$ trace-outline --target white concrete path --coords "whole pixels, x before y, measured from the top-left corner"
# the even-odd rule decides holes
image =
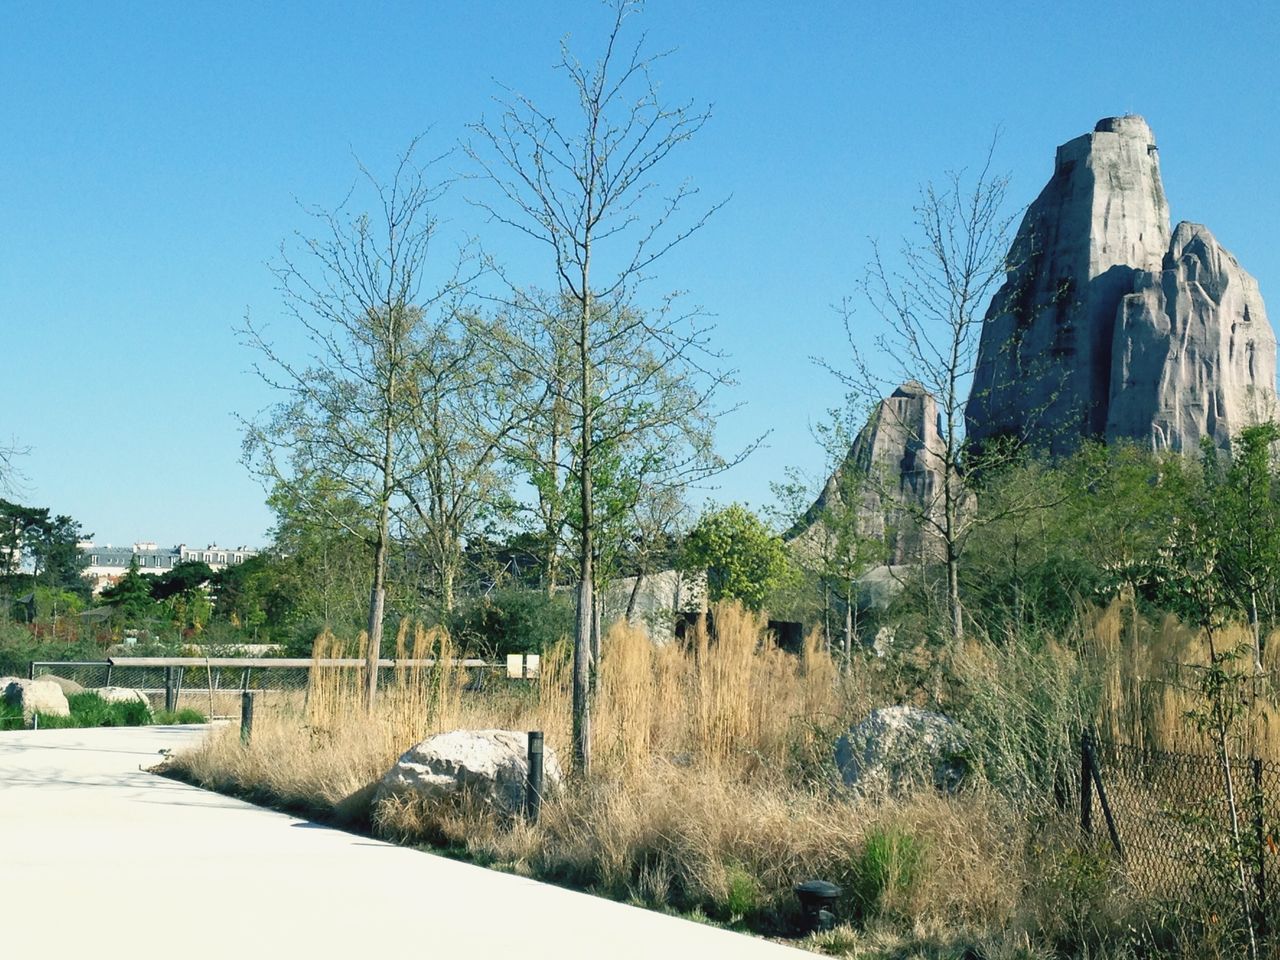
[[[171,960],[379,958],[663,958],[774,958],[814,956],[793,949],[319,826],[141,771],[158,762],[161,748],[180,748],[202,737],[205,727],[0,732],[0,956],[110,960],[148,956]]]

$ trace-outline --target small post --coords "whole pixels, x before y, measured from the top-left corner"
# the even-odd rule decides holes
[[[1255,757],[1250,760],[1254,792],[1254,823],[1256,854],[1255,890],[1258,922],[1258,933],[1265,938],[1268,933],[1268,912],[1266,908],[1266,886],[1265,865],[1266,843],[1264,823],[1264,805],[1262,761]]]
[[[256,697],[256,691],[244,691],[242,695],[241,738],[243,744],[248,745],[251,739],[254,713],[254,704]]]
[[[1091,741],[1089,755],[1093,781],[1096,788],[1108,831],[1109,838],[1118,857],[1123,860],[1124,854],[1114,817],[1096,760],[1096,755],[1093,750]]]
[[[177,693],[175,679],[175,668],[171,666],[165,668],[165,710],[170,713],[174,712],[176,708]]]
[[[1081,740],[1080,814],[1082,831],[1087,838],[1092,836],[1092,749],[1090,733],[1087,729],[1082,732]]]
[[[542,731],[529,731],[527,750],[527,777],[525,793],[525,815],[530,823],[537,823],[539,818],[541,802],[544,785],[544,735]]]

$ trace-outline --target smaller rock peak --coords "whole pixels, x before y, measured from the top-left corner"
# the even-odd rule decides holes
[[[928,396],[928,390],[918,381],[913,379],[905,382],[898,387],[891,395],[891,397],[902,398],[922,398]]]
[[[1094,131],[1101,133],[1112,133],[1129,138],[1138,139],[1150,144],[1154,144],[1154,135],[1144,118],[1136,114],[1129,114],[1117,117],[1110,117],[1099,120],[1095,126]]]

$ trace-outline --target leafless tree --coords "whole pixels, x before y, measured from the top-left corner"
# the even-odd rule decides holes
[[[432,210],[443,189],[416,160],[416,139],[400,158],[392,178],[383,182],[361,165],[361,174],[377,202],[373,213],[348,213],[346,203],[334,210],[312,209],[319,228],[318,236],[298,236],[296,245],[284,244],[274,269],[292,333],[305,336],[310,354],[300,360],[268,338],[265,329],[247,316],[241,333],[245,342],[260,355],[254,370],[283,398],[256,420],[246,420],[245,462],[274,486],[302,499],[302,507],[367,543],[373,560],[368,610],[366,708],[373,710],[384,617],[391,516],[425,465],[413,440],[419,425],[423,350],[434,332],[455,323],[468,278],[455,261],[435,286],[426,286],[436,222]],[[326,476],[331,499],[308,503],[309,479]],[[356,503],[360,514],[328,510],[331,502]]]
[[[669,301],[659,309],[638,310],[635,293],[657,261],[702,226],[719,205],[714,203],[689,218],[682,212],[698,191],[683,181],[663,196],[654,178],[672,153],[701,130],[709,115],[687,103],[668,105],[661,97],[651,72],[665,54],[646,54],[643,35],[632,44],[625,40],[627,22],[641,5],[633,0],[615,0],[601,55],[589,65],[580,62],[563,42],[558,68],[568,80],[574,108],[570,114],[545,109],[527,97],[507,90],[496,119],[474,125],[467,152],[493,195],[476,201],[496,221],[535,241],[548,254],[555,285],[555,314],[541,316],[569,344],[571,362],[562,397],[553,390],[547,399],[565,404],[572,422],[571,451],[559,455],[576,500],[572,520],[579,581],[574,646],[573,742],[576,765],[585,776],[590,768],[590,692],[598,527],[596,486],[601,474],[601,454],[611,445],[616,456],[624,442],[643,446],[642,437],[680,437],[682,444],[669,448],[665,476],[700,477],[723,466],[690,429],[689,416],[709,413],[712,392],[727,380],[696,314],[672,309]],[[544,297],[525,295],[528,285],[510,283],[512,306],[537,310]],[[561,375],[560,358],[550,358],[550,370],[530,371],[548,384]],[[654,406],[674,383],[684,388],[681,398]]]
[[[919,503],[899,496],[895,486],[882,492],[936,543],[946,568],[948,617],[952,638],[961,639],[965,628],[957,572],[967,537],[976,524],[990,521],[970,508],[975,464],[966,460],[964,412],[976,364],[979,338],[987,306],[1013,264],[1007,260],[1014,217],[1006,211],[1007,176],[992,172],[992,151],[975,178],[967,179],[963,173],[949,173],[942,185],[929,184],[922,188],[915,212],[919,238],[903,240],[900,266],[889,263],[875,243],[862,290],[884,327],[875,339],[876,350],[892,369],[889,379],[877,374],[858,344],[848,303],[841,308],[853,353],[853,370],[838,368],[822,359],[817,362],[837,375],[861,402],[882,398],[892,384],[915,379],[935,399],[938,413],[937,437],[913,436],[940,473],[941,483]],[[1008,453],[995,443],[982,454],[992,466]],[[917,427],[904,423],[889,425],[915,434]],[[880,406],[881,415],[893,415],[890,407]],[[871,483],[885,483],[872,472]]]

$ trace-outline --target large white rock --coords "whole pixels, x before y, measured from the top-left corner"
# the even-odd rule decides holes
[[[960,724],[942,715],[914,707],[898,705],[873,710],[867,718],[837,740],[834,753],[836,764],[846,785],[866,794],[899,793],[926,785],[950,792],[960,785],[968,769],[967,759],[968,739]]]
[[[94,688],[87,691],[96,694],[103,700],[110,703],[141,702],[151,713],[151,704],[146,695],[135,689],[115,686],[110,687]]]
[[[516,815],[523,807],[527,772],[527,736],[525,732],[490,729],[486,730],[456,730],[431,736],[404,753],[378,784],[376,800],[391,796],[411,797],[429,801],[451,800],[466,792],[504,815]],[[544,748],[544,796],[554,793],[562,783],[562,771],[555,751],[548,744]]]
[[[1151,130],[1140,116],[1101,119],[1093,131],[1058,147],[1053,176],[1025,214],[1010,252],[1011,271],[989,307],[983,326],[974,381],[966,413],[969,436],[978,442],[1007,433],[1032,438],[1038,445],[1060,452],[1074,448],[1084,436],[1102,436],[1106,425],[1114,322],[1119,301],[1131,291],[1137,270],[1158,270],[1170,241],[1169,211],[1160,176],[1158,153]]]
[[[1201,437],[1209,437],[1222,449],[1242,428],[1276,416],[1276,337],[1267,317],[1257,283],[1203,225],[1184,222],[1177,226],[1161,272],[1140,271],[1135,278],[1135,292],[1122,299],[1116,321],[1107,436],[1141,439],[1157,449],[1197,452]]]
[[[1085,438],[1133,439],[1161,448],[1195,451],[1204,436],[1225,449],[1233,432],[1276,414],[1275,341],[1256,283],[1201,225],[1183,223],[1171,234],[1154,136],[1140,116],[1100,120],[1094,132],[1059,146],[1053,177],[1028,209],[1009,254],[1010,270],[986,313],[966,416],[968,435],[978,446],[993,438],[1011,434],[1055,453],[1070,452]]]
[[[2,677],[0,681],[0,697],[7,703],[21,707],[24,725],[31,726],[33,715],[39,713],[51,716],[65,717],[70,715],[69,705],[65,694],[57,683],[38,679],[34,680],[12,677]]]

